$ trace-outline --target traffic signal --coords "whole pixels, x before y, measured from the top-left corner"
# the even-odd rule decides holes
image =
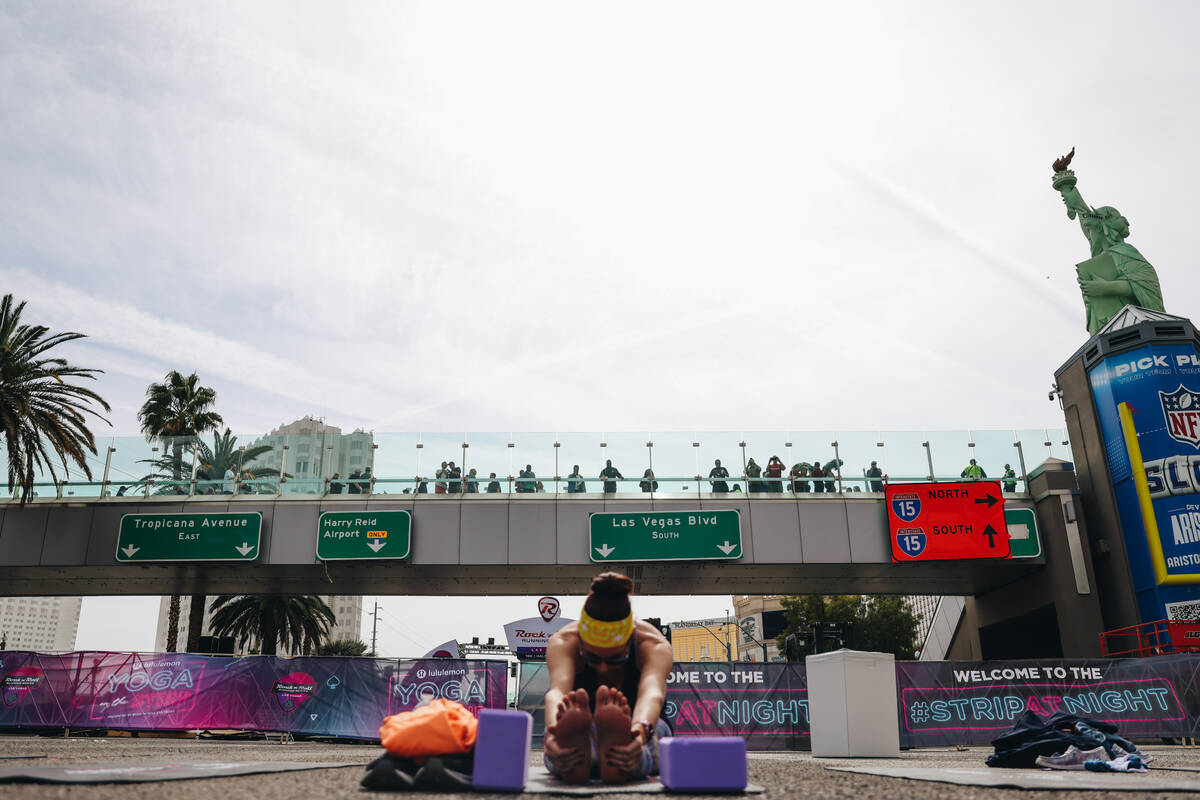
[[[668,642],[672,641],[671,629],[669,624],[663,624],[661,618],[644,618],[645,621],[651,624],[661,632]]]

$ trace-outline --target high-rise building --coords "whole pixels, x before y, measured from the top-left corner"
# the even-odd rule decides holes
[[[721,661],[739,661],[737,623],[731,619],[720,618],[670,622],[673,656],[674,662]]]
[[[265,446],[272,448],[248,465],[250,473],[255,465],[275,469],[288,476],[282,487],[282,493],[320,493],[326,488],[325,481],[337,472],[343,480],[356,470],[360,471],[374,465],[374,447],[373,434],[359,430],[343,435],[341,429],[309,416],[279,427],[253,442],[251,447]]]
[[[8,650],[24,650],[45,653],[68,652],[74,650],[78,629],[82,597],[2,597],[0,601],[0,637]]]
[[[734,609],[737,620],[740,647],[747,660],[762,661],[784,661],[776,640],[786,626],[785,612],[781,603],[782,595],[754,596],[738,595],[733,598]]]
[[[362,606],[362,596],[329,596],[321,595],[321,599],[334,611],[336,622],[330,633],[330,642],[342,639],[361,640]],[[160,609],[158,617],[155,640],[155,650],[161,652],[166,651],[170,602],[170,596],[165,596],[160,599]],[[184,649],[188,635],[188,613],[190,602],[190,596],[182,596],[177,645],[180,649]],[[211,635],[211,612],[209,608],[213,597],[206,597],[202,634]],[[298,653],[280,651],[279,655],[297,655]]]

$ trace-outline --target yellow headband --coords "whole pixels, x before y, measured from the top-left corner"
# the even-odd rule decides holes
[[[612,621],[601,621],[595,619],[582,609],[578,626],[580,638],[585,643],[594,647],[604,648],[615,647],[625,644],[629,639],[634,629],[634,623],[632,612],[622,620]]]

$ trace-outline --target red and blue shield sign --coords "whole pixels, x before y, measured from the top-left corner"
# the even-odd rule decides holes
[[[1177,390],[1169,393],[1158,391],[1164,415],[1167,433],[1172,439],[1200,448],[1200,393],[1189,389],[1180,384]]]
[[[921,528],[905,528],[897,531],[895,535],[896,541],[900,550],[908,556],[913,557],[918,557],[924,552],[927,542],[927,536]]]
[[[921,511],[921,501],[918,493],[897,493],[892,498],[891,502],[893,513],[900,519],[905,522],[913,522],[919,515]]]

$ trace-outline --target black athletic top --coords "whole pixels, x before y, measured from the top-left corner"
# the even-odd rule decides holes
[[[624,676],[621,684],[618,688],[628,701],[631,713],[636,705],[640,680],[640,668],[637,664],[637,634],[636,625],[631,638],[629,652],[624,668]],[[596,695],[599,684],[597,672],[580,659],[581,668],[576,672],[573,689],[585,689],[588,693],[590,709],[594,712]]]

